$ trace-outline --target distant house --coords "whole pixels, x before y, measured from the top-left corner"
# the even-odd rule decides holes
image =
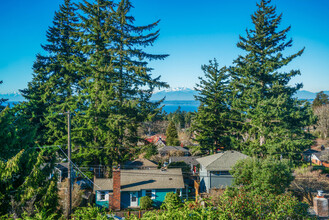
[[[164,147],[166,144],[165,139],[166,141],[166,136],[161,134],[158,134],[151,136],[145,139],[147,142],[152,143],[158,147]]]
[[[201,158],[198,156],[174,156],[169,158],[169,164],[175,162],[180,162],[182,161],[189,165],[190,165],[190,171],[194,174],[198,172],[198,168],[199,162],[195,159]]]
[[[231,170],[238,160],[244,159],[249,157],[237,151],[225,151],[223,152],[204,157],[196,159],[200,164],[200,169],[199,173],[200,179],[200,191],[209,193],[210,189],[215,188],[231,186],[233,178],[229,171]]]
[[[313,163],[319,165],[326,166],[324,167],[329,167],[329,149],[323,149],[325,148],[321,149],[321,151],[313,151],[311,155],[312,164]],[[305,155],[305,152],[304,153]]]
[[[65,180],[68,176],[68,170],[69,164],[67,163],[56,163],[54,169],[55,169],[55,173],[57,173],[58,178],[58,182],[61,182]],[[72,167],[72,179],[75,179],[76,175],[75,171],[74,171]]]
[[[118,210],[126,208],[138,208],[140,205],[140,198],[144,196],[148,196],[152,199],[155,206],[160,206],[164,200],[165,197],[168,192],[178,192],[181,196],[184,186],[183,177],[181,169],[155,170],[125,170],[115,169],[113,172],[113,178],[108,178],[94,179],[94,192],[96,196],[96,206],[101,207],[109,208],[113,210]]]
[[[140,158],[133,161],[129,161],[127,162],[123,165],[123,169],[157,169],[158,165],[154,162],[144,158]]]
[[[189,150],[180,146],[165,146],[163,147],[158,149],[159,154],[162,156],[172,156],[173,154],[178,155],[188,156],[190,155]]]

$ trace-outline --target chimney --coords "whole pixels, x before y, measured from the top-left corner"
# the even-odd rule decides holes
[[[113,195],[109,197],[109,208],[113,210],[120,210],[121,208],[121,182],[120,178],[121,176],[120,171],[120,167],[119,165],[116,169],[114,166],[112,175],[113,177]]]
[[[314,206],[314,210],[317,216],[320,217],[328,217],[328,200],[325,198],[324,197],[322,193],[324,192],[320,190],[319,189],[317,197],[314,198],[313,202]]]

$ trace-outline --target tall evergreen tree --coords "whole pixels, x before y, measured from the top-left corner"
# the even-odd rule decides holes
[[[199,143],[201,148],[206,149],[213,153],[217,149],[225,150],[230,148],[230,130],[231,122],[228,120],[234,116],[230,112],[230,102],[229,104],[230,91],[228,85],[228,76],[226,67],[219,68],[219,65],[216,60],[210,61],[209,65],[202,65],[201,69],[202,69],[205,75],[205,78],[199,77],[200,82],[195,89],[200,94],[195,96],[196,100],[200,101],[200,105],[196,114],[193,124],[193,128],[196,132],[196,139]]]
[[[23,213],[27,216],[33,217],[37,209],[49,215],[58,211],[57,209],[58,205],[57,184],[56,178],[48,179],[53,170],[54,158],[49,160],[44,151],[38,152],[32,149],[25,151],[23,150],[14,156],[6,161],[0,160],[0,218],[7,214],[15,219],[21,217]]]
[[[22,105],[11,108],[7,107],[0,112],[0,138],[1,142],[0,149],[0,160],[6,161],[17,154],[23,149],[27,149],[35,145],[36,130],[31,124],[25,117],[25,109],[22,109]]]
[[[320,106],[329,104],[329,96],[322,91],[316,94],[316,97],[313,101],[312,105],[313,109]]]
[[[4,106],[2,106],[3,103],[7,101],[7,99],[0,98],[0,111],[4,109]],[[0,80],[0,85],[4,82]]]
[[[282,30],[278,30],[283,14],[277,15],[275,11],[276,7],[270,5],[270,0],[261,0],[255,13],[251,16],[254,28],[246,31],[246,37],[240,37],[237,47],[245,51],[245,55],[241,55],[233,61],[235,65],[230,68],[230,75],[232,78],[232,85],[234,93],[234,100],[231,106],[240,112],[241,116],[240,124],[243,124],[243,129],[239,131],[243,137],[242,149],[251,154],[263,155],[270,154],[288,154],[292,156],[306,148],[310,143],[307,136],[302,127],[306,125],[309,118],[307,110],[308,106],[303,104],[293,97],[297,90],[303,87],[301,83],[294,86],[289,86],[288,84],[291,78],[300,74],[300,70],[292,70],[289,72],[280,72],[281,68],[287,66],[290,62],[303,53],[303,49],[292,55],[284,56],[282,51],[292,46],[292,40],[286,40],[289,27]]]
[[[173,121],[170,121],[166,131],[166,145],[171,146],[179,146],[180,144],[180,142],[178,138],[178,134],[177,129]]]
[[[86,144],[88,148],[80,148],[78,158],[84,158],[84,163],[110,165],[114,162],[122,161],[125,157],[129,157],[130,148],[136,145],[138,139],[137,132],[138,124],[155,115],[158,103],[150,103],[150,98],[155,87],[167,86],[157,78],[153,78],[150,73],[151,69],[148,65],[148,60],[164,59],[167,55],[154,55],[146,53],[142,48],[152,45],[159,36],[159,31],[147,33],[157,26],[158,22],[145,26],[135,26],[133,17],[129,14],[132,7],[129,1],[123,0],[117,4],[107,0],[99,0],[92,3],[85,1],[79,5],[82,12],[80,17],[83,34],[81,38],[84,53],[88,54],[86,63],[81,64],[83,75],[82,84],[84,89],[81,98],[83,105],[84,116],[79,119],[80,128],[76,132],[80,134],[77,138],[77,143]]]
[[[76,26],[78,20],[75,14],[75,9],[71,0],[64,0],[64,4],[61,5],[59,11],[55,13],[52,27],[50,27],[47,33],[47,44],[42,45],[45,55],[38,54],[35,62],[33,66],[33,80],[28,84],[28,88],[21,91],[23,95],[29,102],[26,114],[30,116],[34,125],[38,127],[38,136],[37,140],[41,145],[46,144],[58,144],[66,142],[66,124],[63,117],[58,116],[58,113],[64,112],[69,110],[73,111],[76,110],[76,96],[79,91],[79,78],[77,73],[77,69],[74,63],[80,59],[82,59],[82,55],[80,54],[76,43],[78,39],[78,30]]]

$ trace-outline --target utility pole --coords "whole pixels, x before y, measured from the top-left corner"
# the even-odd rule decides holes
[[[71,219],[72,201],[72,188],[71,171],[72,167],[71,166],[71,115],[70,111],[67,112],[68,120],[68,161],[69,159],[68,168],[68,203],[68,219]]]
[[[71,162],[71,113],[69,110],[68,112],[60,113],[59,114],[59,115],[63,115],[67,114],[68,120],[68,183],[67,204],[66,208],[67,210],[67,219],[71,219],[72,201],[72,184],[71,173],[72,169]]]

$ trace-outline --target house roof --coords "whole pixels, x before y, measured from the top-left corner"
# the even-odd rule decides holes
[[[129,161],[124,164],[124,168],[144,168],[142,167],[149,168],[157,168],[158,166],[157,164],[152,161],[149,160],[144,158],[139,158],[133,161]]]
[[[162,134],[157,134],[146,138],[145,140],[151,143],[155,143],[161,140],[164,141],[166,140],[166,136]]]
[[[202,166],[206,169],[210,171],[225,170],[231,170],[232,168],[238,160],[244,159],[248,157],[248,156],[236,151],[225,151],[223,152],[204,157],[196,159]]]
[[[329,149],[327,149],[313,153],[318,159],[322,161],[322,160],[321,156],[326,155],[328,155],[329,153]]]
[[[165,171],[161,171],[160,169],[154,170],[121,170],[121,191],[139,191],[143,189],[169,189],[184,188],[184,184],[182,172],[180,168],[176,168],[174,169],[168,169]],[[108,178],[102,178],[100,179],[95,179],[94,184],[95,182],[94,191],[103,190],[113,191],[113,180]]]
[[[158,149],[159,152],[175,151],[179,151],[188,152],[190,151],[180,146],[165,146],[163,147]]]
[[[169,161],[172,162],[178,162],[182,161],[186,163],[187,164],[194,165],[194,166],[199,164],[199,162],[195,159],[201,158],[198,156],[190,156],[186,157],[186,156],[184,157],[170,157]]]
[[[58,163],[54,166],[57,168],[61,170],[68,170],[69,164],[67,163]]]

